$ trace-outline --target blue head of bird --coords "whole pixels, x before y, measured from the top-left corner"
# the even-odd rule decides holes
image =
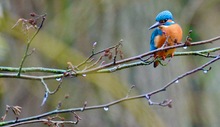
[[[156,22],[156,23],[152,25],[149,29],[149,30],[152,29],[153,29],[162,25],[168,26],[174,23],[173,19],[174,21],[172,13],[170,11],[166,10],[161,12],[156,16],[156,20],[155,18]],[[171,21],[172,22],[167,22],[167,21]]]

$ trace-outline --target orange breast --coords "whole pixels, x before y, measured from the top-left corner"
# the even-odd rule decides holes
[[[171,46],[175,44],[176,43],[180,43],[182,39],[182,31],[181,27],[177,24],[172,24],[174,25],[166,26],[163,25],[159,27],[163,32],[162,36],[159,36],[155,37],[154,42],[155,42],[155,46],[158,48],[162,47],[166,40],[166,37],[168,37],[168,42],[166,46]],[[156,56],[165,58],[165,57],[169,55],[173,55],[175,51],[175,49],[169,49],[171,50],[157,52],[155,55]]]

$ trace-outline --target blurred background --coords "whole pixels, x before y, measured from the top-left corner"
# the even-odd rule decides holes
[[[0,66],[18,67],[25,50],[28,36],[32,35],[33,31],[30,30],[30,35],[23,33],[20,25],[13,29],[11,29],[19,18],[30,18],[30,13],[34,12],[38,14],[48,13],[43,28],[31,44],[31,49],[35,47],[35,51],[25,62],[24,67],[48,67],[53,68],[66,69],[68,60],[76,65],[83,61],[90,55],[93,43],[97,41],[96,51],[109,47],[118,43],[120,39],[123,39],[123,51],[125,58],[133,56],[149,51],[149,43],[151,32],[148,28],[155,22],[155,17],[160,11],[169,10],[173,13],[175,21],[181,25],[184,31],[183,42],[190,28],[193,30],[192,37],[193,41],[205,40],[220,35],[220,29],[219,20],[220,4],[219,0],[142,0],[136,1],[130,0],[48,0],[0,0]],[[136,85],[129,96],[146,93],[159,88],[163,86],[179,75],[197,67],[210,60],[196,56],[186,56],[182,57],[174,57],[168,65],[163,67],[144,66],[131,68],[119,71],[109,74],[99,74],[87,75],[86,77],[66,78],[63,81],[62,88],[54,95],[50,96],[44,106],[40,106],[44,95],[44,88],[39,81],[17,79],[3,78],[0,79],[0,116],[4,115],[6,105],[18,105],[22,107],[22,112],[20,118],[36,115],[56,109],[59,102],[62,102],[61,109],[69,108],[80,107],[87,101],[89,106],[103,104],[125,97],[130,87]],[[220,74],[219,61],[211,65],[212,70],[206,74],[199,72],[180,80],[178,84],[174,85],[164,92],[151,97],[153,101],[161,102],[165,99],[173,99],[173,108],[165,108],[157,106],[149,106],[146,99],[142,99],[134,100],[111,106],[107,112],[101,109],[82,112],[77,113],[82,119],[77,126],[82,127],[172,127],[218,127],[220,124],[219,117],[220,119],[220,88],[219,84],[220,80],[219,75]],[[179,49],[176,51],[185,51],[205,49],[220,46],[219,41],[214,43],[186,49]],[[55,79],[46,81],[51,89],[57,88],[58,83]],[[73,114],[61,114],[68,120],[73,120]],[[15,118],[13,114],[9,113],[6,120],[10,120]],[[23,125],[26,126],[45,126],[41,124]],[[66,94],[69,98],[65,99]]]

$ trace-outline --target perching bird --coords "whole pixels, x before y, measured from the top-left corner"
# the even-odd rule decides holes
[[[176,44],[181,43],[182,37],[182,30],[180,26],[176,23],[175,23],[171,12],[167,10],[164,11],[160,12],[156,17],[156,23],[149,28],[150,29],[148,30],[156,28],[155,29],[152,33],[150,43],[150,51],[155,50],[162,47],[171,46]],[[154,55],[154,58],[160,57],[164,60],[168,55],[171,55],[171,57],[174,55],[175,49],[170,49],[168,50],[156,52]],[[159,63],[160,62],[156,61],[154,63],[154,67],[157,67]]]

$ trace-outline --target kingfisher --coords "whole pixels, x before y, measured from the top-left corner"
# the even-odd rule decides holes
[[[156,23],[152,25],[149,29],[154,29],[154,31],[152,33],[150,40],[150,51],[157,50],[155,49],[162,48],[168,46],[173,46],[173,45],[181,43],[182,37],[182,29],[179,24],[175,23],[174,20],[173,16],[171,12],[167,10],[161,12],[155,17]],[[165,60],[166,57],[169,56],[173,57],[175,50],[176,49],[168,49],[170,50],[160,51],[155,53],[154,56],[155,59],[159,57]],[[155,68],[159,65],[159,61],[155,61],[154,64],[154,68]]]

